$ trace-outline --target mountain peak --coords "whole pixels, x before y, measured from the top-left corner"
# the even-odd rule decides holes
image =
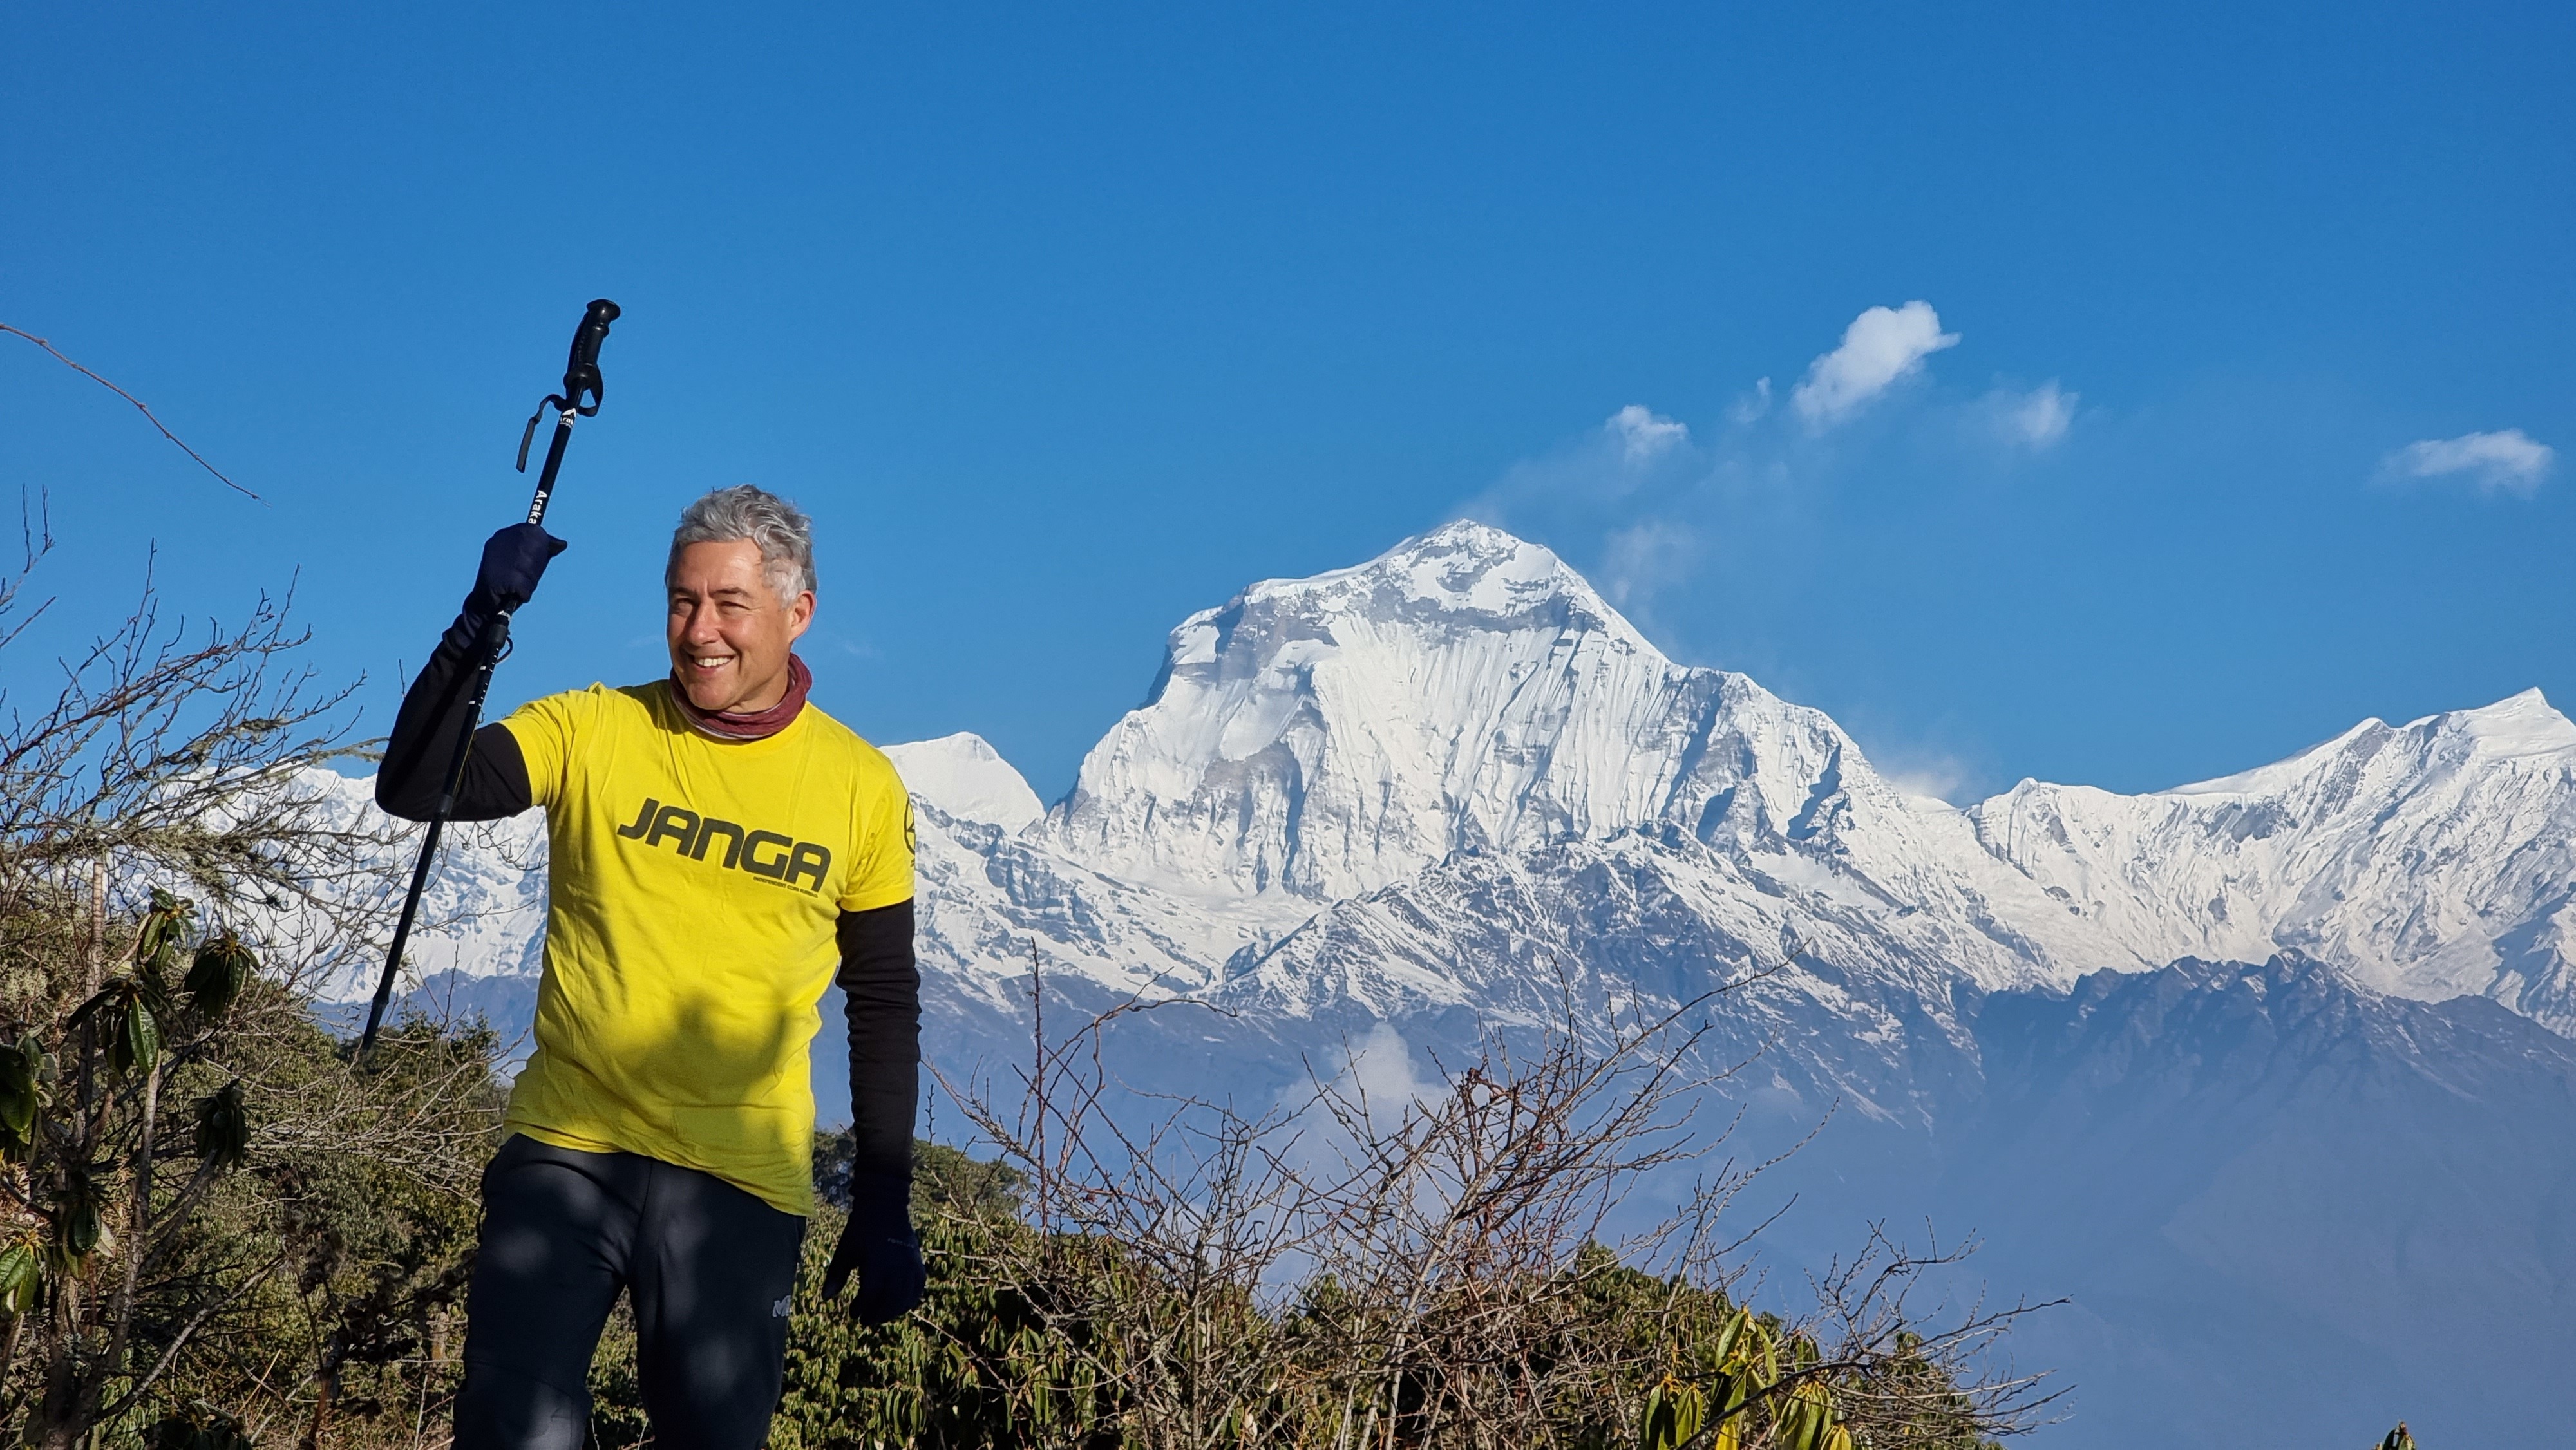
[[[2495,753],[2509,755],[2540,754],[2576,750],[2576,723],[2554,708],[2536,686],[2484,707],[2450,712],[2427,719],[2438,727],[2447,726],[2471,737]]]
[[[1364,564],[1303,579],[1263,581],[1176,627],[1153,692],[1087,755],[1075,789],[1046,826],[1054,843],[1090,868],[1198,891],[1335,898],[1373,890],[1460,850],[1503,849],[1613,832],[1663,818],[1699,819],[1699,807],[1777,745],[1798,759],[1776,785],[1772,814],[1787,822],[1813,802],[1822,773],[1859,768],[1831,723],[1789,710],[1738,676],[1675,665],[1553,552],[1482,522],[1461,519],[1407,540]],[[1758,750],[1709,749],[1720,717],[1747,707],[1764,718]]]
[[[1443,603],[1457,609],[1500,614],[1512,613],[1515,605],[1540,596],[1571,595],[1590,603],[1598,600],[1588,583],[1550,550],[1475,519],[1457,519],[1399,544],[1358,571],[1396,582],[1416,598]]]
[[[971,732],[959,732],[944,737],[883,747],[913,797],[957,819],[999,825],[1007,832],[1015,832],[1041,817],[1044,807],[1025,779],[980,736]]]
[[[1302,578],[1265,580],[1245,590],[1225,605],[1191,616],[1172,637],[1174,658],[1202,658],[1217,642],[1210,630],[1232,636],[1245,625],[1287,620],[1291,632],[1328,627],[1329,621],[1361,614],[1381,623],[1437,624],[1444,632],[1576,628],[1614,636],[1624,648],[1645,651],[1659,661],[1664,657],[1577,572],[1551,550],[1478,520],[1459,519],[1405,540],[1366,563]]]

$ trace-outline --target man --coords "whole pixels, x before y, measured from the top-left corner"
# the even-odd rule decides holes
[[[506,1141],[483,1175],[484,1222],[470,1289],[456,1450],[580,1450],[588,1427],[587,1373],[605,1318],[621,1290],[631,1295],[638,1333],[639,1378],[657,1442],[668,1450],[752,1450],[763,1443],[781,1391],[787,1316],[812,1196],[808,1045],[835,969],[847,996],[855,1146],[851,1217],[824,1281],[827,1299],[856,1271],[860,1317],[883,1323],[918,1303],[924,1275],[907,1208],[918,1069],[918,981],[913,958],[913,866],[908,795],[885,756],[806,700],[811,675],[792,649],[815,609],[810,520],[788,502],[748,485],[708,493],[683,511],[667,560],[669,678],[615,690],[600,686],[539,699],[475,734],[455,818],[492,819],[543,806],[550,844],[549,911],[533,1053],[510,1095]],[[525,523],[487,542],[474,592],[405,697],[378,780],[378,803],[398,817],[428,816],[462,727],[473,645],[493,612],[527,601],[562,542]]]

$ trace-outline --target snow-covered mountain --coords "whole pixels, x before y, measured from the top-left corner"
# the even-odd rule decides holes
[[[979,736],[963,732],[931,740],[891,745],[884,749],[915,796],[939,802],[942,810],[953,818],[995,825],[1014,833],[1041,818],[1046,809],[1028,782]]]
[[[1070,795],[1035,823],[979,741],[975,773],[932,767],[914,786],[938,821],[936,911],[973,910],[988,927],[1037,943],[1050,968],[1126,991],[1148,982],[1296,1017],[1340,1003],[1390,1017],[1423,1007],[1506,1008],[1534,953],[1587,958],[1688,939],[1703,971],[1720,974],[1800,944],[1799,970],[1910,984],[1909,995],[1939,996],[1945,985],[2065,987],[2091,970],[2149,970],[2185,955],[2257,961],[2287,947],[2339,962],[2372,989],[2427,1000],[2486,994],[2562,1032],[2576,1027],[2564,917],[2576,886],[2576,728],[2534,694],[2393,729],[2374,720],[2289,762],[2145,797],[2030,782],[1965,810],[1900,792],[1823,713],[1784,702],[1742,675],[1672,663],[1547,549],[1461,521],[1347,571],[1257,585],[1175,629],[1153,692],[1092,750]],[[969,977],[994,966],[983,947],[962,944],[946,965]]]
[[[1550,552],[1474,525],[1454,525],[1363,566],[1305,580],[1265,582],[1177,627],[1149,701],[1117,724],[1086,758],[1075,790],[1050,817],[1041,837],[1065,855],[1122,875],[1204,892],[1283,892],[1319,902],[1374,891],[1462,850],[1507,851],[1608,834],[1704,807],[1730,787],[1815,780],[1847,742],[1821,714],[1788,711],[1741,677],[1671,663]],[[1805,803],[1792,794],[1748,803],[1790,821]]]
[[[2482,709],[2445,713],[2394,728],[2374,719],[2289,760],[2217,780],[2141,797],[2027,782],[1972,809],[1981,844],[2144,956],[2255,959],[2288,947],[2336,962],[2377,990],[2425,1000],[2486,995],[2563,1033],[2576,1032],[2576,977],[2569,972],[2576,876],[2576,727],[2533,690]]]
[[[2294,1347],[2264,1362],[2310,1365],[2315,1384],[2361,1384],[2317,1356],[2368,1339],[2371,1371],[2393,1386],[2416,1373],[2374,1339],[2344,1335],[2339,1281],[2419,1297],[2426,1317],[2456,1329],[2499,1274],[2541,1275],[2512,1305],[2510,1333],[2576,1352],[2576,1173],[2553,1147],[2546,1184],[2430,1140],[2506,1142],[2477,1123],[2576,1140],[2576,727],[2534,693],[2397,727],[2371,721],[2292,759],[2235,776],[2138,797],[2032,782],[1967,808],[1908,795],[1823,713],[1776,698],[1745,676],[1668,660],[1578,575],[1544,548],[1466,521],[1315,579],[1263,582],[1175,628],[1148,698],[1090,752],[1072,792],[1049,808],[987,744],[971,734],[889,747],[916,798],[927,1051],[952,1079],[1025,1058],[1032,984],[1042,982],[1050,1021],[1144,996],[1214,1007],[1148,1014],[1122,1031],[1115,1069],[1136,1084],[1256,1100],[1278,1092],[1315,1056],[1389,1026],[1415,1048],[1447,1054],[1485,1025],[1551,1021],[1570,992],[1584,1000],[1686,1001],[1761,969],[1762,980],[1727,998],[1718,1044],[1761,1052],[1755,1125],[1795,1136],[1838,1108],[1837,1125],[1791,1166],[1811,1201],[1900,1216],[1911,1211],[1996,1214],[2036,1247],[1990,1267],[2014,1291],[2099,1290],[2067,1355],[2107,1404],[2210,1398],[2255,1324]],[[469,1004],[504,1021],[533,999],[534,822],[511,823],[449,855],[439,909],[476,934],[423,945],[428,1003]],[[2229,1215],[2260,1213],[2266,1162],[2280,1165],[2274,1207],[2312,1214],[2342,1191],[2332,1162],[2380,1113],[2399,1137],[2373,1170],[2440,1179],[2442,1191],[2382,1194],[2359,1227],[2337,1225],[2398,1257],[2325,1276],[2252,1264],[2223,1244]],[[2128,1280],[2089,1278],[2095,1219],[2162,1247],[2118,1260],[2261,1301],[2254,1319],[2195,1323]],[[2461,1203],[2520,1203],[2550,1218],[2505,1266]],[[817,1042],[818,1097],[844,1105],[837,1032]],[[2223,1160],[2232,1186],[2160,1198],[2138,1184],[2200,1183]],[[2063,1444],[2149,1443],[2098,1421]],[[2538,1422],[2461,1412],[2484,1431]],[[2014,1190],[2002,1198],[1952,1191],[1982,1179]],[[2260,1241],[2294,1250],[2299,1236],[2266,1226]]]

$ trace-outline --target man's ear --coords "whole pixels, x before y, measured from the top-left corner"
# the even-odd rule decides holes
[[[809,629],[814,617],[816,606],[816,595],[809,590],[801,592],[789,609],[789,617],[791,641],[800,638]]]

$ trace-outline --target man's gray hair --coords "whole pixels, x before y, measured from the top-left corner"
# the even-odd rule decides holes
[[[712,490],[685,508],[675,529],[666,570],[666,586],[673,580],[680,552],[689,545],[706,542],[752,541],[759,547],[765,577],[782,602],[792,602],[797,594],[815,589],[811,518],[790,502],[748,483]]]

